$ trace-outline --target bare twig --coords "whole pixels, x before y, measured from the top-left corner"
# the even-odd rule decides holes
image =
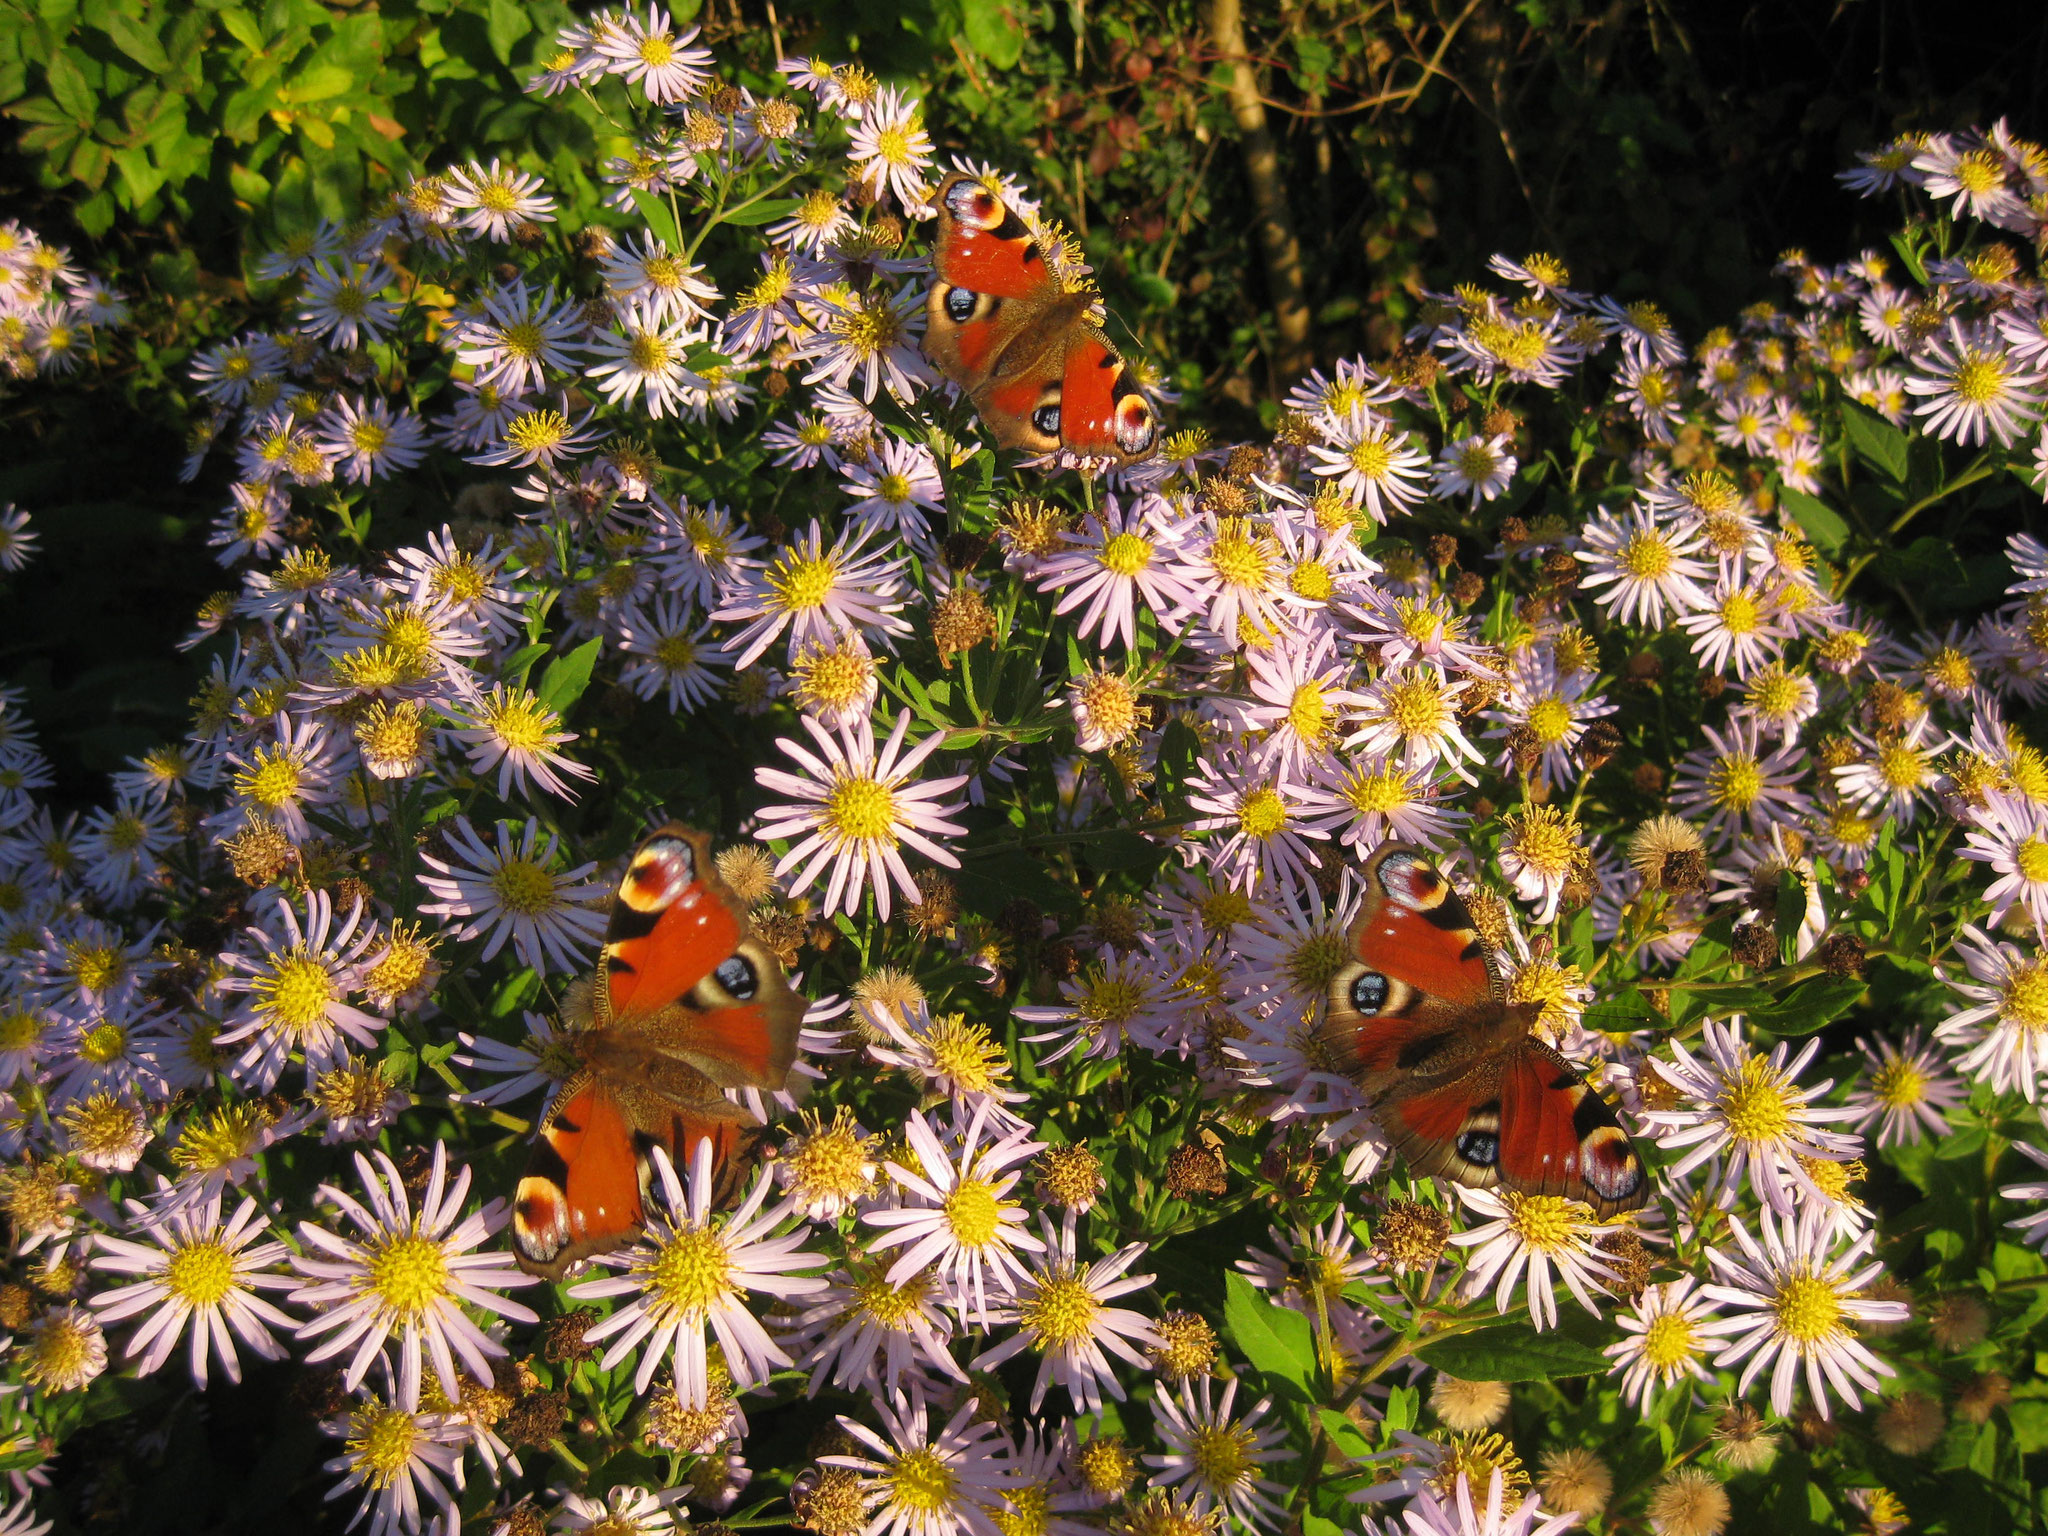
[[[1221,56],[1226,74],[1226,91],[1238,130],[1279,338],[1272,363],[1284,382],[1307,372],[1314,362],[1310,341],[1310,316],[1300,244],[1294,229],[1277,150],[1245,44],[1240,0],[1209,0],[1210,38]]]

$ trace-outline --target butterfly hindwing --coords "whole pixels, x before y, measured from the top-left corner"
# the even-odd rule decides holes
[[[1515,1049],[1499,1075],[1501,1137],[1498,1162],[1502,1183],[1523,1193],[1557,1195],[1586,1202],[1603,1216],[1641,1205],[1647,1197],[1647,1177],[1642,1162],[1610,1106],[1563,1056],[1532,1036]]]

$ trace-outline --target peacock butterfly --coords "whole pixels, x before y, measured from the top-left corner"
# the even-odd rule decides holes
[[[513,1204],[514,1253],[522,1270],[556,1279],[576,1260],[623,1246],[641,1227],[652,1182],[651,1149],[661,1145],[680,1170],[699,1142],[709,1140],[719,1169],[735,1168],[748,1117],[721,1092],[728,1088],[781,1089],[795,1060],[804,1007],[774,956],[751,932],[742,903],[715,870],[708,836],[671,823],[642,841],[615,892],[598,974],[570,991],[562,1011],[577,1064],[539,1128]]]
[[[957,173],[947,176],[935,195],[940,227],[934,250],[935,279],[927,297],[926,354],[968,397],[1001,446],[1048,454],[1062,448],[1078,456],[1127,464],[1150,456],[1158,440],[1157,414],[1096,319],[1098,297],[1091,289],[1063,282],[1047,260],[1031,228],[995,191],[976,178]]]
[[[1323,1038],[1373,1105],[1384,1133],[1414,1171],[1481,1188],[1499,1186],[1528,1195],[1554,1195],[1584,1201],[1602,1218],[1643,1206],[1650,1190],[1643,1163],[1611,1108],[1563,1055],[1531,1033],[1539,1008],[1508,1002],[1496,961],[1476,930],[1469,908],[1421,849],[1392,841],[1378,848],[1365,865],[1365,904],[1347,936],[1347,963],[1330,982]]]

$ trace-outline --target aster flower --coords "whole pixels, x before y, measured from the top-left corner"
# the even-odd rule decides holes
[[[810,888],[831,868],[824,910],[857,913],[862,890],[873,890],[880,917],[889,917],[892,887],[911,903],[922,899],[900,852],[905,843],[936,862],[957,868],[959,860],[933,838],[961,834],[966,829],[951,819],[962,807],[944,800],[968,781],[964,774],[917,782],[914,776],[945,738],[936,731],[916,747],[903,751],[912,715],[901,711],[887,741],[877,753],[871,722],[864,714],[843,722],[835,734],[807,714],[801,720],[816,749],[783,737],[777,746],[805,771],[799,775],[768,767],[756,770],[757,781],[767,790],[795,798],[798,804],[766,806],[756,836],[765,841],[794,839],[775,869],[793,894]]]
[[[1155,1432],[1168,1448],[1164,1454],[1147,1454],[1143,1461],[1156,1469],[1149,1483],[1188,1494],[1197,1511],[1222,1510],[1248,1529],[1278,1529],[1287,1513],[1275,1495],[1286,1495],[1286,1486],[1260,1474],[1263,1466],[1289,1458],[1282,1428],[1276,1424],[1261,1424],[1272,1403],[1263,1398],[1240,1416],[1232,1414],[1239,1379],[1227,1381],[1218,1400],[1210,1376],[1182,1382],[1177,1393],[1157,1392],[1152,1405]]]
[[[620,319],[621,330],[598,332],[589,343],[594,362],[585,375],[611,404],[631,406],[644,394],[645,413],[656,421],[680,410],[691,379],[695,377],[685,363],[698,334],[679,323],[663,323],[627,309]]]
[[[977,1356],[972,1369],[987,1370],[1029,1349],[1042,1356],[1031,1398],[1031,1413],[1040,1411],[1048,1384],[1063,1386],[1077,1411],[1100,1411],[1104,1391],[1119,1402],[1125,1395],[1107,1355],[1112,1354],[1144,1372],[1150,1362],[1138,1347],[1159,1343],[1152,1321],[1139,1312],[1106,1305],[1112,1299],[1149,1286],[1154,1277],[1125,1275],[1147,1246],[1136,1242],[1084,1267],[1075,1253],[1077,1213],[1070,1209],[1057,1231],[1048,1215],[1039,1216],[1045,1248],[1020,1288],[1016,1303],[991,1312],[991,1324],[1016,1324],[1017,1334]]]
[[[1423,771],[1440,762],[1461,781],[1474,782],[1462,763],[1482,761],[1484,754],[1467,738],[1458,722],[1459,702],[1471,685],[1469,680],[1449,681],[1433,666],[1390,667],[1367,687],[1356,717],[1359,726],[1344,745],[1401,762],[1404,767]]]
[[[914,213],[924,207],[930,195],[923,179],[933,160],[933,145],[923,126],[919,101],[885,86],[865,109],[853,131],[848,156],[857,177],[879,198],[887,191],[903,209]]]
[[[1825,1212],[1810,1210],[1798,1216],[1760,1212],[1755,1236],[1738,1216],[1728,1218],[1736,1249],[1709,1248],[1709,1264],[1719,1283],[1705,1285],[1700,1295],[1732,1310],[1700,1325],[1701,1332],[1730,1341],[1714,1358],[1714,1366],[1744,1365],[1736,1391],[1744,1393],[1766,1368],[1771,1368],[1771,1411],[1788,1415],[1802,1370],[1812,1404],[1824,1419],[1831,1416],[1830,1390],[1851,1408],[1861,1405],[1858,1389],[1879,1391],[1879,1377],[1895,1372],[1857,1339],[1855,1323],[1904,1322],[1910,1314],[1905,1303],[1867,1298],[1865,1289],[1884,1272],[1884,1265],[1869,1258],[1876,1234],[1867,1230],[1839,1253],[1833,1252],[1832,1225]]]
[[[1971,979],[1967,982],[1943,975],[1950,987],[1971,1003],[1936,1026],[1935,1039],[1966,1048],[1954,1062],[1965,1075],[1988,1083],[1996,1093],[2019,1092],[2031,1103],[2036,1101],[2043,1078],[2048,1075],[2048,964],[2038,954],[2030,957],[2012,944],[1997,941],[1972,924],[1962,927],[1955,946]]]
[[[292,1258],[292,1267],[305,1278],[289,1299],[317,1314],[297,1331],[299,1340],[321,1340],[306,1357],[310,1364],[345,1356],[344,1382],[352,1391],[365,1377],[395,1332],[400,1338],[396,1401],[416,1408],[420,1397],[423,1357],[431,1361],[442,1391],[452,1400],[462,1396],[456,1358],[479,1379],[493,1379],[489,1357],[507,1353],[463,1311],[468,1306],[517,1322],[537,1322],[535,1312],[496,1293],[538,1283],[538,1278],[519,1271],[505,1251],[473,1252],[510,1220],[504,1200],[493,1200],[465,1218],[471,1171],[465,1166],[449,1181],[446,1144],[438,1141],[416,1214],[397,1165],[382,1151],[353,1159],[368,1204],[331,1184],[322,1184],[318,1196],[358,1230],[351,1240],[311,1221],[297,1227],[307,1253]]]
[[[99,1256],[92,1261],[94,1270],[141,1278],[95,1294],[90,1303],[109,1324],[142,1318],[123,1352],[140,1376],[161,1369],[189,1331],[188,1364],[195,1386],[207,1387],[209,1359],[216,1359],[229,1382],[242,1380],[236,1340],[265,1360],[285,1359],[289,1352],[270,1331],[294,1329],[295,1321],[256,1293],[262,1290],[289,1290],[297,1283],[289,1276],[267,1272],[288,1255],[283,1243],[265,1239],[269,1227],[254,1199],[245,1198],[227,1221],[221,1219],[222,1192],[217,1189],[202,1198],[159,1213],[133,1200],[126,1203],[135,1230],[148,1242],[95,1233]]]
[[[1789,1042],[1778,1041],[1767,1056],[1758,1056],[1743,1038],[1740,1020],[1709,1021],[1703,1025],[1704,1054],[1696,1058],[1681,1042],[1669,1042],[1675,1063],[1653,1059],[1650,1066],[1689,1101],[1681,1108],[1644,1110],[1641,1119],[1660,1134],[1659,1145],[1686,1151],[1669,1172],[1679,1178],[1715,1159],[1723,1184],[1733,1187],[1744,1178],[1773,1211],[1790,1215],[1804,1193],[1817,1191],[1801,1160],[1846,1161],[1861,1152],[1862,1138],[1826,1128],[1859,1118],[1858,1108],[1817,1104],[1833,1079],[1807,1087],[1796,1080],[1818,1053],[1820,1040],[1810,1037],[1794,1058]]]
[[[1137,615],[1141,603],[1164,627],[1176,627],[1183,611],[1197,604],[1198,596],[1180,569],[1179,548],[1186,535],[1186,526],[1174,521],[1170,507],[1155,496],[1142,496],[1125,502],[1109,496],[1101,512],[1089,516],[1079,532],[1062,535],[1064,549],[1041,562],[1031,576],[1041,590],[1064,592],[1054,611],[1057,615],[1084,609],[1076,630],[1078,639],[1096,638],[1103,646],[1117,641],[1127,653],[1136,645]]]
[[[693,1145],[686,1186],[661,1147],[654,1148],[652,1161],[660,1197],[641,1239],[622,1252],[600,1256],[599,1262],[624,1273],[573,1285],[568,1294],[579,1299],[625,1297],[633,1298],[585,1335],[587,1343],[607,1345],[599,1367],[607,1371],[639,1349],[634,1391],[644,1394],[666,1358],[672,1362],[677,1400],[687,1410],[702,1410],[710,1400],[706,1331],[715,1336],[736,1389],[743,1391],[767,1379],[774,1367],[794,1364],[744,1303],[749,1291],[789,1300],[825,1289],[824,1278],[796,1272],[820,1267],[822,1258],[803,1249],[806,1227],[778,1236],[775,1231],[794,1213],[790,1200],[762,1210],[775,1179],[765,1168],[735,1212],[714,1218],[710,1212],[714,1170],[712,1139],[702,1136]]]
[[[419,879],[436,901],[420,905],[420,912],[469,919],[453,929],[458,939],[486,938],[481,960],[493,957],[510,938],[521,964],[538,971],[580,971],[586,963],[581,949],[601,942],[607,916],[590,905],[610,898],[611,888],[599,882],[581,883],[597,869],[594,861],[560,872],[553,870],[558,838],[550,831],[542,847],[539,820],[529,817],[514,843],[512,822],[497,823],[495,852],[482,841],[466,816],[458,816],[447,837],[449,860],[422,853],[419,860],[437,874],[422,874]]]
[[[815,362],[802,381],[808,385],[828,384],[850,392],[856,374],[860,375],[860,398],[871,403],[884,383],[898,400],[908,400],[937,379],[920,348],[925,306],[921,291],[908,284],[892,296],[880,285],[854,293],[829,297],[822,323],[799,347],[800,355]]]
[[[977,1416],[978,1399],[970,1398],[934,1433],[923,1388],[916,1384],[875,1405],[881,1431],[842,1415],[837,1422],[856,1442],[853,1452],[820,1457],[821,1466],[846,1468],[858,1474],[864,1536],[1006,1536],[995,1518],[1005,1510],[1004,1495],[1011,1478],[998,1427]]]
[[[1446,445],[1436,461],[1432,493],[1445,501],[1461,496],[1469,497],[1469,505],[1476,509],[1481,502],[1498,498],[1512,482],[1517,466],[1510,434],[1472,435]]]
[[[1965,1098],[1965,1090],[1939,1049],[1927,1043],[1922,1031],[1916,1027],[1900,1039],[1859,1039],[1856,1046],[1868,1065],[1846,1101],[1860,1110],[1852,1128],[1865,1134],[1873,1124],[1878,1125],[1877,1147],[1918,1144],[1924,1134],[1947,1136],[1951,1129],[1943,1113]]]
[[[593,50],[606,61],[607,71],[640,88],[650,102],[663,105],[681,102],[701,94],[713,79],[710,70],[715,61],[710,49],[693,46],[700,30],[693,25],[677,35],[668,11],[650,4],[644,21],[629,8],[618,18],[593,36]]]
[[[736,670],[749,669],[785,630],[792,660],[809,643],[829,644],[844,630],[854,629],[887,645],[911,629],[898,615],[907,597],[900,577],[907,560],[865,550],[868,535],[859,528],[844,528],[828,551],[820,525],[815,519],[795,544],[785,546],[767,566],[749,560],[722,585],[713,620],[744,624],[726,643]]]
[[[836,1273],[797,1320],[798,1337],[812,1341],[799,1362],[811,1371],[808,1395],[814,1396],[825,1383],[854,1392],[893,1393],[905,1382],[921,1380],[929,1369],[963,1382],[968,1379],[948,1349],[953,1324],[939,1305],[941,1290],[932,1271],[921,1271],[899,1284],[890,1283],[881,1268],[863,1265]]]
[[[943,488],[931,450],[920,444],[906,443],[893,437],[883,437],[866,463],[846,467],[841,487],[857,500],[847,509],[847,516],[857,519],[863,537],[872,532],[892,534],[927,556],[932,548],[927,514],[943,510]]]
[[[1693,816],[1705,815],[1707,830],[1728,842],[1744,830],[1765,837],[1776,824],[1789,824],[1810,809],[1806,797],[1796,788],[1806,753],[1787,743],[1766,754],[1760,740],[1760,728],[1753,719],[1730,719],[1725,731],[1701,727],[1706,744],[1683,757],[1672,785],[1671,804],[1676,811]]]
[[[1952,316],[1942,331],[1929,338],[1913,357],[1914,369],[1905,377],[1905,390],[1921,401],[1913,409],[1933,437],[1974,447],[1990,439],[2008,448],[2039,416],[2042,398],[2038,373],[2013,358],[2003,340],[1990,326],[1969,326]]]
[[[1052,1025],[1051,1029],[1022,1037],[1028,1044],[1064,1040],[1062,1046],[1038,1060],[1042,1069],[1078,1052],[1085,1059],[1109,1059],[1118,1055],[1127,1039],[1149,1049],[1161,1049],[1178,1013],[1173,976],[1163,973],[1154,956],[1142,948],[1125,951],[1104,944],[1092,961],[1083,961],[1074,976],[1060,983],[1061,1004],[1020,1006],[1013,1011],[1018,1021],[1030,1025]]]
[[[962,1123],[960,1105],[955,1108],[952,1132],[957,1149],[949,1152],[923,1114],[913,1113],[903,1126],[915,1169],[890,1160],[885,1168],[910,1203],[864,1212],[863,1223],[887,1229],[868,1246],[875,1251],[900,1248],[886,1276],[896,1286],[934,1266],[951,1287],[950,1303],[960,1316],[985,1323],[990,1315],[988,1296],[1013,1297],[1029,1276],[1017,1252],[1042,1250],[1043,1244],[1026,1229],[1026,1213],[1019,1204],[1006,1198],[1023,1175],[1013,1167],[1045,1148],[1023,1128],[1007,1129],[984,1144],[996,1106],[981,1098]]]
[[[1967,812],[1965,845],[1960,856],[1989,865],[1997,877],[1984,894],[1994,924],[2016,905],[2024,908],[2038,930],[2048,934],[2048,807],[2029,797],[1996,789],[1985,791],[1983,808]]]
[[[449,729],[449,738],[463,747],[473,770],[482,775],[497,767],[497,793],[502,800],[525,794],[528,775],[540,787],[566,799],[576,798],[563,775],[595,780],[595,771],[571,760],[555,749],[578,736],[560,729],[560,715],[530,690],[498,683],[484,697],[460,709],[469,724]]]
[[[248,1000],[213,1039],[217,1047],[250,1041],[235,1066],[236,1075],[266,1093],[274,1087],[293,1052],[301,1053],[308,1078],[348,1058],[350,1046],[372,1048],[385,1021],[345,1002],[347,995],[361,986],[364,954],[377,938],[375,924],[359,927],[364,913],[359,901],[336,928],[330,894],[318,889],[307,894],[304,924],[290,901],[278,899],[274,926],[245,929],[251,948],[225,950],[220,958],[237,973],[218,982],[221,992],[245,995]]]
[[[345,1474],[325,1496],[330,1502],[360,1488],[364,1491],[349,1529],[368,1521],[364,1536],[418,1536],[426,1504],[445,1514],[453,1509],[460,1484],[461,1445],[467,1431],[452,1415],[434,1410],[409,1409],[391,1400],[388,1365],[383,1396],[366,1395],[345,1413],[321,1424],[324,1433],[345,1443],[343,1453],[323,1463],[323,1471]]]
[[[1619,1312],[1616,1320],[1626,1336],[1602,1351],[1615,1362],[1611,1370],[1620,1374],[1623,1401],[1633,1400],[1638,1413],[1648,1416],[1655,1393],[1687,1379],[1710,1383],[1714,1377],[1702,1362],[1714,1345],[1701,1326],[1719,1312],[1709,1297],[1694,1292],[1699,1280],[1689,1275],[1676,1281],[1645,1286],[1632,1311]]]
[[[719,289],[705,276],[703,268],[673,254],[652,232],[640,231],[637,236],[629,234],[612,246],[602,257],[600,267],[609,294],[620,304],[637,311],[646,325],[689,324],[709,318],[707,306],[719,300]]]
[[[1347,499],[1363,507],[1375,523],[1383,524],[1396,514],[1405,513],[1423,498],[1429,457],[1410,445],[1409,435],[1368,407],[1358,404],[1341,417],[1323,417],[1317,424],[1329,445],[1311,445],[1311,472],[1330,479]]]
[[[475,161],[448,174],[449,208],[458,211],[457,226],[501,243],[511,240],[513,230],[520,225],[555,221],[554,200],[542,191],[543,181],[538,175],[505,166],[495,156],[487,169]]]
[[[1231,748],[1212,757],[1199,758],[1188,791],[1190,807],[1198,814],[1186,824],[1190,831],[1219,831],[1226,835],[1202,846],[1210,872],[1232,888],[1251,890],[1274,884],[1289,890],[1312,882],[1321,861],[1306,839],[1328,841],[1330,830],[1348,817],[1348,806],[1333,792],[1301,771],[1261,765],[1251,754]]]
[[[1470,1248],[1463,1293],[1471,1298],[1494,1286],[1497,1312],[1508,1311],[1515,1286],[1527,1276],[1526,1296],[1532,1325],[1539,1331],[1557,1325],[1556,1301],[1551,1277],[1553,1269],[1588,1312],[1600,1315],[1593,1291],[1613,1278],[1613,1270],[1593,1240],[1604,1229],[1584,1206],[1557,1196],[1527,1196],[1517,1192],[1459,1187],[1455,1190],[1464,1204],[1488,1218],[1477,1227],[1450,1236],[1451,1244]]]
[[[332,740],[321,723],[280,712],[275,716],[275,741],[256,743],[244,751],[230,752],[225,761],[236,769],[231,783],[239,805],[232,819],[238,824],[245,816],[273,822],[296,843],[310,836],[305,809],[331,800],[338,771]]]
[[[301,300],[300,323],[304,332],[341,350],[352,350],[384,339],[396,325],[401,306],[380,296],[393,282],[393,272],[381,263],[336,262],[320,266],[308,277]]]
[[[1832,769],[1837,791],[1844,799],[1901,827],[1912,825],[1918,808],[1932,800],[1939,775],[1935,759],[1952,745],[1954,738],[1933,728],[1929,716],[1921,715],[1902,731],[1873,738],[1851,726],[1850,736],[1866,753],[1858,760]]]
[[[1589,567],[1579,583],[1586,588],[1602,588],[1595,601],[1619,620],[1661,629],[1667,609],[1679,616],[1706,607],[1710,600],[1703,584],[1709,574],[1707,566],[1695,557],[1704,542],[1703,532],[1676,528],[1646,503],[1638,503],[1622,517],[1603,510],[1583,528],[1575,556]]]

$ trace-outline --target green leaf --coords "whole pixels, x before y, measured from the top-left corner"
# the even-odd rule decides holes
[[[1852,452],[1870,468],[1896,484],[1903,484],[1907,478],[1909,440],[1903,432],[1874,411],[1854,401],[1844,400],[1843,405],[1844,432]]]
[[[1613,1363],[1593,1344],[1575,1336],[1583,1330],[1575,1322],[1542,1334],[1526,1323],[1508,1323],[1425,1342],[1415,1351],[1425,1362],[1452,1375],[1469,1380],[1509,1382],[1604,1374]]]
[[[1791,515],[1815,547],[1823,554],[1832,557],[1838,554],[1850,536],[1850,526],[1841,516],[1816,497],[1791,487],[1782,487],[1779,492],[1780,503]]]
[[[962,0],[963,37],[970,47],[996,69],[1006,71],[1015,68],[1021,58],[1025,38],[1024,33],[1006,0]]]
[[[1397,1386],[1390,1390],[1384,1412],[1383,1424],[1389,1441],[1399,1431],[1412,1429],[1419,1420],[1420,1400],[1419,1390],[1412,1386]]]
[[[517,0],[489,0],[486,19],[486,30],[490,45],[500,64],[510,65],[513,45],[532,30],[533,24],[524,5]]]
[[[1172,307],[1178,298],[1178,290],[1174,284],[1153,273],[1137,272],[1130,279],[1130,286],[1142,301],[1146,308],[1163,310]]]
[[[122,52],[153,74],[162,74],[170,69],[171,62],[155,33],[130,14],[109,8],[98,19],[97,24],[114,42]]]
[[[50,59],[46,67],[46,78],[52,98],[75,122],[89,125],[95,117],[95,100],[92,90],[78,66],[67,54],[59,52]]]
[[[546,670],[536,692],[543,703],[563,717],[586,689],[603,643],[601,638],[595,638],[551,663]]]
[[[799,200],[792,198],[778,198],[759,201],[720,215],[720,224],[737,227],[755,227],[786,217],[798,208]]]
[[[633,201],[653,233],[673,251],[680,251],[683,245],[673,211],[666,199],[638,190],[633,193]]]
[[[1110,829],[1102,832],[1090,834],[1084,842],[1077,845],[1077,852],[1089,867],[1099,872],[1124,871],[1151,872],[1164,860],[1168,851],[1137,832],[1123,829]]]
[[[332,64],[313,66],[294,79],[282,94],[292,102],[302,104],[326,100],[347,93],[355,84],[355,76],[347,68]]]
[[[1319,1421],[1331,1443],[1347,1456],[1359,1457],[1369,1454],[1373,1447],[1357,1424],[1341,1414],[1329,1409],[1321,1409],[1318,1414]],[[1309,1528],[1305,1523],[1304,1528],[1305,1534]]]
[[[1792,964],[1796,959],[1800,928],[1806,915],[1807,895],[1804,882],[1798,872],[1787,870],[1780,873],[1776,895],[1773,928],[1779,947],[1781,964]]]
[[[1748,1018],[1753,1027],[1779,1036],[1795,1036],[1813,1033],[1847,1012],[1865,992],[1866,984],[1860,979],[1821,976],[1802,981],[1781,997],[1750,1008]]]
[[[1582,1020],[1584,1029],[1604,1033],[1625,1034],[1644,1029],[1660,1029],[1664,1020],[1653,1011],[1637,989],[1631,987],[1615,997],[1594,1003],[1585,1010]]]
[[[1226,1274],[1225,1330],[1249,1363],[1272,1382],[1295,1385],[1304,1396],[1312,1399],[1315,1361],[1310,1321],[1299,1313],[1272,1303],[1236,1269]]]

